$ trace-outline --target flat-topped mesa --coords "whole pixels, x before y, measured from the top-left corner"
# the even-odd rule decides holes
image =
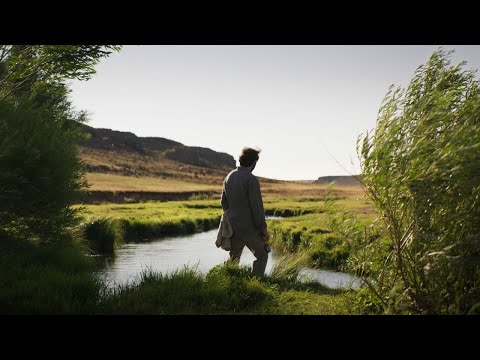
[[[315,182],[322,184],[329,184],[333,182],[337,185],[348,186],[359,186],[360,184],[356,177],[352,176],[348,175],[349,176],[325,176],[319,177],[317,181]],[[356,176],[362,179],[361,175]]]

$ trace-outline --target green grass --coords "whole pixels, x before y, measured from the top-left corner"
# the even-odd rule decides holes
[[[318,214],[311,214],[284,219],[280,221],[272,221],[269,226],[273,246],[278,250],[285,252],[289,252],[306,251],[311,261],[311,265],[317,267],[338,268],[343,264],[350,254],[350,244],[347,238],[332,230],[329,225],[329,214],[323,213]]]
[[[273,216],[288,217],[296,216],[313,213],[322,213],[324,210],[324,201],[317,198],[306,198],[302,199],[290,198],[266,198],[264,201],[265,214]]]
[[[74,243],[67,241],[48,246],[25,243],[20,246],[10,247],[3,243],[0,247],[0,314],[90,314],[96,311],[100,292],[103,287],[102,283],[91,275],[95,265],[91,258],[84,255],[85,249]]]
[[[287,265],[274,275],[260,278],[253,275],[249,268],[241,267],[228,263],[216,266],[206,276],[199,273],[192,268],[185,268],[171,274],[163,274],[145,271],[141,276],[138,283],[118,286],[113,289],[108,288],[102,281],[94,276],[94,263],[91,258],[85,255],[86,249],[75,242],[65,242],[52,246],[25,244],[21,247],[9,248],[2,244],[0,255],[0,314],[345,314],[356,313],[351,301],[356,292],[329,289],[315,283],[301,283],[293,275],[296,270],[289,270]]]
[[[292,253],[305,252],[311,267],[328,268],[365,275],[367,274],[356,266],[352,258],[359,259],[365,247],[375,239],[379,238],[380,234],[370,226],[377,215],[373,210],[370,203],[363,198],[349,198],[325,202],[312,199],[293,200],[284,198],[281,202],[268,201],[266,207],[276,207],[296,210],[293,212],[300,215],[276,221],[268,222],[272,245],[277,249],[285,253]]]
[[[83,229],[86,238],[90,243],[91,248],[101,253],[110,253],[117,246],[126,241],[141,241],[166,236],[185,235],[217,228],[222,212],[220,200],[192,200],[188,201],[150,202],[138,204],[112,204],[90,205],[85,206]],[[297,214],[315,211],[319,202],[297,202],[289,200],[282,200],[276,202],[266,203],[266,214],[290,216]]]
[[[194,221],[197,219],[209,218],[221,215],[221,207],[219,201],[209,200],[198,200],[194,201],[184,201],[148,202],[136,204],[111,204],[89,205],[85,206],[86,211],[85,215],[86,221],[108,215],[110,218],[150,221],[154,222],[159,220],[175,222],[184,219],[190,219]]]
[[[310,214],[314,213],[319,214],[329,211],[323,198],[314,197],[310,198],[270,198],[268,197],[264,199],[264,206],[266,215],[271,215],[289,217]],[[343,210],[347,210],[355,213],[362,219],[372,221],[377,217],[377,213],[374,208],[370,200],[361,194],[356,194],[358,195],[347,197],[344,196],[340,197],[333,196],[332,198],[334,202],[333,210],[339,212]]]
[[[332,227],[331,220],[348,209],[357,214],[362,224],[371,223],[376,215],[364,197],[335,200],[332,206],[317,198],[265,198],[264,203],[266,215],[287,217],[279,221],[268,221],[274,247],[285,252],[295,252],[300,249],[307,250],[313,266],[347,270],[346,263],[353,249],[357,251],[360,246],[358,236],[354,238],[346,231],[341,232]],[[101,253],[112,252],[113,248],[127,241],[142,241],[165,236],[185,235],[217,228],[222,212],[220,200],[204,200],[177,201],[163,202],[149,202],[138,204],[115,204],[87,205],[84,225],[85,235],[92,248]]]
[[[184,235],[213,229],[218,227],[222,211],[218,201],[204,200],[194,201],[150,202],[138,204],[113,204],[91,205],[85,206],[86,210],[84,216],[85,220],[82,226],[85,236],[93,249],[97,249],[100,253],[111,252],[112,249],[126,241],[143,241],[166,236]]]
[[[279,277],[269,277],[259,278],[253,275],[250,269],[243,267],[238,267],[228,263],[214,267],[206,276],[199,275],[193,268],[185,268],[174,273],[165,275],[146,271],[142,273],[140,282],[135,285],[120,286],[113,290],[105,297],[100,306],[100,312],[110,314],[343,314],[356,313],[351,306],[352,291],[331,290],[316,284],[303,284],[293,279],[287,279]]]
[[[299,266],[312,260],[312,254],[322,246],[330,246],[325,236],[335,234],[329,227],[333,210],[317,199],[265,199],[266,211],[283,211],[302,215],[269,222],[274,244],[279,250],[283,246],[286,251],[284,259],[270,277],[255,278],[249,269],[228,265],[216,266],[206,277],[190,269],[183,269],[174,274],[162,274],[145,272],[137,285],[118,286],[114,291],[93,276],[94,265],[91,258],[82,255],[89,250],[74,243],[48,247],[28,245],[12,251],[2,251],[0,262],[0,313],[41,314],[349,314],[358,312],[359,307],[355,307],[356,292],[329,289],[317,283],[305,284],[297,281]],[[84,230],[96,223],[90,230],[90,240],[104,239],[108,246],[118,246],[123,240],[133,239],[137,240],[158,236],[206,230],[217,227],[222,211],[218,200],[198,200],[194,201],[158,202],[122,205],[89,205],[85,214]],[[336,246],[342,244],[334,244],[330,251],[334,252]],[[97,243],[97,249],[103,245]]]
[[[295,253],[299,251],[305,251],[310,262],[310,266],[328,268],[367,275],[369,270],[356,265],[367,254],[364,250],[367,245],[380,236],[376,231],[366,230],[377,216],[370,203],[363,197],[355,197],[330,200],[326,202],[318,198],[264,198],[265,214],[286,217],[279,221],[268,221],[273,247],[285,253]],[[112,249],[126,241],[145,241],[166,236],[185,235],[217,228],[222,212],[220,201],[216,199],[199,200],[159,202],[149,202],[137,204],[115,204],[87,205],[84,224],[85,234],[92,247],[101,253],[112,252]],[[380,256],[387,250],[382,248]]]
[[[349,295],[334,295],[317,293],[313,293],[310,291],[284,291],[275,298],[274,305],[265,313],[270,314],[303,315],[339,315],[356,314],[356,312],[351,308]]]
[[[89,242],[90,247],[93,253],[112,254],[115,248],[117,248],[124,243],[124,230],[119,221],[108,218],[99,218],[84,225],[84,236]]]
[[[98,218],[107,215],[116,218],[130,218],[150,220],[165,219],[173,220],[180,219],[191,219],[211,216],[213,214],[218,215],[221,211],[220,199],[197,199],[186,201],[149,202],[134,204],[112,204],[86,205],[86,219]],[[282,212],[290,213],[289,216],[320,212],[324,212],[325,202],[319,198],[272,198],[266,197],[264,200],[264,206],[267,215],[279,214]],[[343,207],[361,214],[374,214],[371,203],[361,196],[342,199],[336,199],[336,205],[338,208]]]

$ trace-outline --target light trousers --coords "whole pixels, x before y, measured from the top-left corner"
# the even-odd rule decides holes
[[[238,263],[242,254],[244,247],[247,246],[251,252],[252,252],[256,259],[253,263],[253,273],[256,275],[263,276],[264,275],[268,259],[268,254],[265,249],[265,243],[260,235],[253,235],[248,236],[239,234],[239,235],[234,234],[231,240],[230,259]]]

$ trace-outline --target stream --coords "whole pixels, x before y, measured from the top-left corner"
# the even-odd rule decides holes
[[[217,229],[185,236],[168,237],[147,242],[135,243],[128,243],[116,250],[114,256],[101,258],[104,263],[102,267],[97,273],[110,286],[135,282],[143,270],[152,270],[156,272],[168,273],[182,268],[186,265],[196,267],[199,272],[206,274],[211,268],[226,261],[229,257],[228,251],[216,247],[215,242],[217,233]],[[305,268],[300,273],[301,278],[309,278],[331,288],[358,288],[361,284],[361,279],[349,274],[335,271]],[[255,258],[249,249],[245,247],[240,260],[240,265],[251,266]],[[269,255],[266,271],[268,275],[279,259],[279,255],[273,250]]]

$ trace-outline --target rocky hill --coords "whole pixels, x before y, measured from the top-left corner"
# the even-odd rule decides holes
[[[169,139],[158,137],[139,137],[132,133],[105,129],[99,129],[83,125],[87,137],[81,144],[81,155],[87,163],[87,172],[111,173],[132,176],[156,176],[182,178],[196,178],[204,176],[224,176],[226,171],[233,169],[236,165],[236,161],[231,155],[200,147],[190,147]]]
[[[88,133],[88,138],[80,144],[84,147],[97,149],[116,150],[125,150],[142,154],[147,154],[153,151],[159,150],[161,151],[177,147],[182,147],[182,144],[168,139],[157,137],[137,137],[134,133],[117,131],[109,129],[95,128],[84,125],[84,132]]]

